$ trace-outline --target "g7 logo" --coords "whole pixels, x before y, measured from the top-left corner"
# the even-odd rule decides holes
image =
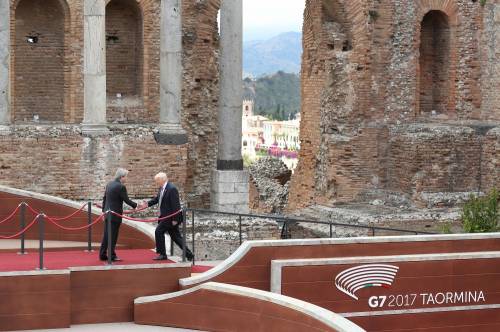
[[[368,303],[371,308],[379,308],[383,307],[386,300],[387,300],[387,296],[373,296],[368,299]]]
[[[385,306],[390,308],[395,307],[410,307],[414,305],[417,298],[417,294],[413,293],[411,294],[403,294],[383,296],[373,296],[368,299],[368,303],[371,308],[381,308]]]

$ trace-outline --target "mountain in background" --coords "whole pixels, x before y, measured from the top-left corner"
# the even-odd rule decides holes
[[[254,80],[247,78],[243,81],[244,91],[244,98],[254,100],[254,113],[258,115],[263,115],[275,120],[287,120],[295,118],[295,115],[300,112],[301,97],[300,96],[300,78],[297,74],[287,73],[280,71],[272,75],[259,77],[258,79]]]
[[[273,74],[279,71],[290,73],[299,73],[301,65],[302,43],[302,34],[299,32],[287,32],[278,35],[270,39],[262,41],[246,41],[243,45],[243,77],[257,77],[268,74]]]

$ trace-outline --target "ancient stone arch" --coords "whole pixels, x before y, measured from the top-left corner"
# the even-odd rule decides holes
[[[425,0],[419,3],[417,18],[417,42],[419,53],[419,57],[416,64],[417,72],[416,77],[417,81],[416,88],[416,114],[418,118],[426,118],[432,115],[439,115],[446,119],[456,118],[455,101],[455,91],[456,61],[457,57],[455,53],[456,47],[455,38],[458,21],[457,13],[458,9],[455,2],[450,1],[440,2]]]
[[[109,98],[114,98],[118,95],[122,97],[131,97],[140,98],[143,93],[143,84],[142,80],[143,64],[143,17],[141,8],[135,0],[112,0],[107,2],[106,9],[106,60],[107,82],[106,90]]]
[[[68,91],[66,82],[69,78],[67,61],[66,56],[67,42],[65,34],[69,28],[70,22],[69,7],[65,0],[16,0],[13,5],[15,21],[12,38],[13,50],[12,60],[13,64],[13,91],[16,97],[13,103],[13,120],[17,121],[63,122],[65,118],[65,113]]]
[[[450,85],[449,77],[450,71],[450,28],[447,15],[442,12],[433,10],[427,13],[422,20],[421,27],[420,58],[419,57],[420,71],[419,75],[420,83],[420,114],[439,113],[447,113]]]

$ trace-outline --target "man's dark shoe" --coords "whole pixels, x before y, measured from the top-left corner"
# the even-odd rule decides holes
[[[108,257],[106,256],[101,256],[98,258],[102,261],[107,261],[108,259]]]
[[[193,261],[194,256],[190,255],[192,256],[187,256],[186,259],[191,262],[192,261]]]
[[[123,260],[118,257],[114,257],[113,256],[112,261],[117,262],[118,262]]]
[[[156,261],[164,260],[168,260],[168,259],[167,255],[163,255],[161,254],[156,257],[152,259]]]

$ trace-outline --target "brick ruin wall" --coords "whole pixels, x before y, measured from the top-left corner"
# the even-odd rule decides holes
[[[183,79],[182,124],[188,135],[188,143],[181,146],[158,145],[154,138],[154,126],[159,118],[160,2],[155,0],[108,0],[106,10],[108,121],[111,125],[113,136],[89,139],[81,135],[79,125],[83,119],[83,0],[11,0],[11,78],[12,121],[11,132],[0,135],[0,184],[75,199],[98,199],[106,182],[111,179],[117,166],[123,166],[132,170],[129,179],[129,192],[136,197],[145,197],[153,193],[152,178],[157,171],[166,170],[180,188],[184,198],[191,206],[208,207],[210,196],[210,175],[216,164],[218,126],[217,122],[218,92],[218,39],[217,16],[220,0],[183,1]],[[39,38],[36,44],[27,43],[27,36]]]
[[[32,127],[16,128],[13,134],[0,136],[0,144],[2,148],[0,172],[2,177],[2,185],[17,187],[22,183],[22,189],[77,199],[101,199],[106,181],[110,180],[116,168],[125,165],[130,171],[127,181],[127,188],[131,197],[150,197],[158,191],[153,182],[153,176],[162,169],[162,165],[168,165],[169,174],[175,183],[184,184],[187,180],[186,164],[188,151],[186,146],[169,146],[156,144],[149,128],[145,127],[127,128],[121,129],[115,128],[112,136],[91,138],[81,136],[75,127],[61,125],[47,129]]]
[[[439,191],[486,190],[500,184],[499,163],[500,135],[498,127],[500,116],[500,65],[499,56],[500,4],[498,0],[487,0],[483,7],[479,1],[393,0],[307,0],[304,15],[302,81],[302,109],[300,162],[292,181],[288,208],[293,209],[310,204],[353,200],[362,190],[379,188],[411,193],[418,191]],[[159,0],[108,1],[108,15],[106,25],[108,73],[108,121],[113,124],[113,136],[93,139],[82,137],[77,126],[83,120],[83,0],[11,0],[11,59],[12,131],[0,137],[0,184],[76,199],[98,198],[104,185],[119,164],[132,169],[129,188],[138,198],[152,194],[149,178],[162,168],[169,171],[181,189],[186,200],[195,206],[209,206],[210,172],[215,168],[217,145],[218,66],[217,0],[183,1],[183,35],[184,57],[182,123],[188,134],[188,144],[178,147],[157,145],[153,137],[153,124],[159,120]],[[446,43],[445,54],[438,53],[432,35]],[[26,36],[38,37],[38,44],[26,44]],[[39,124],[32,123],[34,115],[38,116]],[[40,125],[58,123],[54,128]]]
[[[484,6],[479,1],[459,0],[438,1],[434,0],[405,1],[401,0],[307,0],[306,5],[303,33],[301,150],[297,169],[292,179],[288,209],[294,210],[308,205],[350,201],[367,189],[385,189],[410,194],[421,192],[453,192],[485,190],[500,186],[499,160],[500,86],[500,0],[487,0]]]

